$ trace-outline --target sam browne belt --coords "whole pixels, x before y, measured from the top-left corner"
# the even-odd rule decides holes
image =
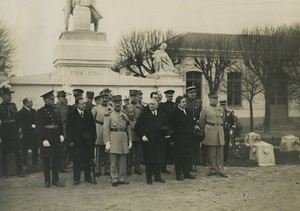
[[[223,124],[221,123],[216,123],[206,122],[207,125],[214,126],[223,126]]]

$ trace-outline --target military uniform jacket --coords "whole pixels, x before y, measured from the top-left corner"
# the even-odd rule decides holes
[[[125,114],[126,114],[129,120],[131,131],[132,129],[132,141],[141,141],[141,140],[136,134],[134,131],[134,128],[137,120],[141,113],[143,108],[142,107],[140,104],[128,104],[124,110],[123,110]]]
[[[104,143],[110,142],[111,146],[110,153],[117,154],[128,154],[129,152],[129,147],[128,145],[131,140],[131,131],[129,123],[128,118],[125,113],[113,111],[110,115],[105,117],[104,120],[103,131]]]
[[[61,151],[60,142],[60,135],[63,135],[63,129],[61,117],[60,113],[57,107],[45,105],[44,107],[40,108],[37,112],[36,118],[37,130],[39,135],[40,141],[40,146],[41,154],[42,158],[46,158],[59,157]],[[44,140],[48,140],[49,144],[50,142],[50,147],[44,147],[42,143]]]
[[[203,144],[213,146],[217,146],[224,145],[224,131],[223,127],[224,119],[224,111],[222,107],[218,106],[214,106],[208,105],[210,106],[205,107],[201,112],[199,120],[200,127],[203,129],[204,128],[205,133],[205,137],[203,143]]]
[[[176,103],[169,101],[167,101],[163,103],[160,105],[162,111],[164,111],[168,116],[169,117],[172,112],[173,112],[176,107]]]
[[[20,134],[18,132],[20,127],[19,124],[17,117],[17,108],[15,103],[11,103],[3,104],[4,103],[0,104],[0,118],[1,122],[0,127],[0,134],[3,144],[4,149],[7,151],[20,151],[20,137],[19,139]]]
[[[191,111],[192,115],[194,121],[197,122],[199,120],[199,116],[202,109],[202,104],[200,100],[187,98],[187,109],[189,109]]]
[[[96,128],[94,120],[91,112],[87,110],[84,111],[84,114],[82,118],[77,109],[73,110],[68,113],[67,122],[67,127],[68,143],[73,143],[74,145],[73,147],[69,147],[69,158],[73,161],[88,160],[92,159],[92,155],[91,152],[94,146],[96,137]]]
[[[95,144],[98,145],[104,145],[103,134],[103,125],[105,116],[108,115],[108,106],[102,106],[101,104],[94,107],[93,106],[92,112],[93,118],[96,124],[97,138]]]
[[[93,108],[94,107],[96,106],[91,102],[87,102],[85,103],[86,105],[86,110],[91,111]]]
[[[56,106],[60,112],[62,121],[63,129],[63,133],[65,140],[67,137],[66,131],[66,127],[67,115],[69,110],[69,106],[66,104],[59,101],[58,101],[56,105]]]
[[[22,135],[21,142],[24,147],[25,147],[30,149],[34,147],[38,147],[38,140],[36,128],[33,128],[32,125],[36,125],[35,120],[36,110],[34,109],[28,109],[24,107],[18,112],[18,118],[22,131],[23,137]]]

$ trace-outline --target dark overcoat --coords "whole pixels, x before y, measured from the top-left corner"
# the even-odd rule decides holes
[[[168,125],[168,121],[167,116],[164,112],[157,110],[157,116],[154,116],[150,110],[148,109],[139,116],[135,125],[134,131],[135,131],[137,135],[141,140],[144,135],[148,138],[149,142],[142,142],[143,146],[143,150],[144,162],[149,163],[165,163],[165,143],[164,138],[165,134],[163,128]]]
[[[20,135],[18,132],[20,127],[19,124],[17,117],[17,108],[15,103],[9,103],[5,104],[3,103],[1,104],[0,105],[0,122],[1,120],[0,129],[0,139],[1,137],[3,144],[2,144],[4,152],[19,152],[20,150]]]
[[[92,150],[94,146],[96,138],[96,128],[94,120],[91,111],[87,110],[84,111],[84,115],[82,118],[77,109],[69,111],[67,118],[67,126],[66,124],[67,131],[68,143],[74,143],[74,147],[69,147],[69,159],[72,161],[77,161],[88,160],[92,159]]]
[[[175,157],[180,158],[190,158],[193,156],[194,126],[194,122],[192,114],[190,110],[186,109],[187,116],[182,110],[180,110],[177,106],[170,115],[170,126],[173,131],[173,137],[175,145]]]
[[[22,131],[21,145],[26,148],[30,149],[38,147],[38,140],[36,128],[33,128],[32,125],[36,125],[35,121],[36,111],[35,109],[29,109],[29,110],[24,107],[18,112],[18,118]]]
[[[36,124],[40,142],[40,147],[41,157],[44,158],[48,158],[59,157],[61,153],[61,150],[60,135],[63,135],[63,129],[61,117],[60,113],[57,107],[53,106],[45,105],[36,112]],[[48,140],[50,147],[44,147],[42,143],[44,140]]]

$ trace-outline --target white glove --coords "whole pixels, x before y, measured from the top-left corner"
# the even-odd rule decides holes
[[[148,138],[144,135],[142,138],[143,141],[146,142],[148,141]]]
[[[129,149],[133,148],[132,147],[132,141],[129,141]]]
[[[44,140],[43,142],[43,146],[46,147],[50,147],[50,142],[49,144],[48,140]]]
[[[36,128],[36,125],[34,124],[32,124],[31,128]]]
[[[110,142],[106,142],[108,143],[105,143],[105,148],[108,152],[109,151],[111,147],[111,143]]]
[[[73,147],[74,145],[73,141],[72,143],[71,141],[69,144],[69,147]]]
[[[62,135],[60,135],[60,142],[63,143],[64,141],[64,136]]]

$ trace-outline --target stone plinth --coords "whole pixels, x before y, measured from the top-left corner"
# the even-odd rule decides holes
[[[146,76],[148,77],[146,78],[157,79],[178,79],[179,77],[179,75],[171,71],[160,71]]]
[[[73,25],[73,30],[90,30],[91,18],[91,12],[89,8],[88,7],[80,6],[76,5],[73,11],[73,18],[74,16]]]
[[[281,139],[280,151],[284,152],[295,151],[300,151],[300,144],[299,137],[298,137],[291,135],[286,135],[288,136],[283,136]]]
[[[255,143],[260,141],[260,135],[256,133],[252,132],[245,134],[244,139],[244,143],[247,145],[251,145]]]
[[[263,141],[258,141],[260,142],[254,143],[251,145],[250,146],[250,152],[249,159],[252,160],[257,161],[259,166],[271,166],[275,165],[275,161],[274,150],[273,145],[267,143]]]

